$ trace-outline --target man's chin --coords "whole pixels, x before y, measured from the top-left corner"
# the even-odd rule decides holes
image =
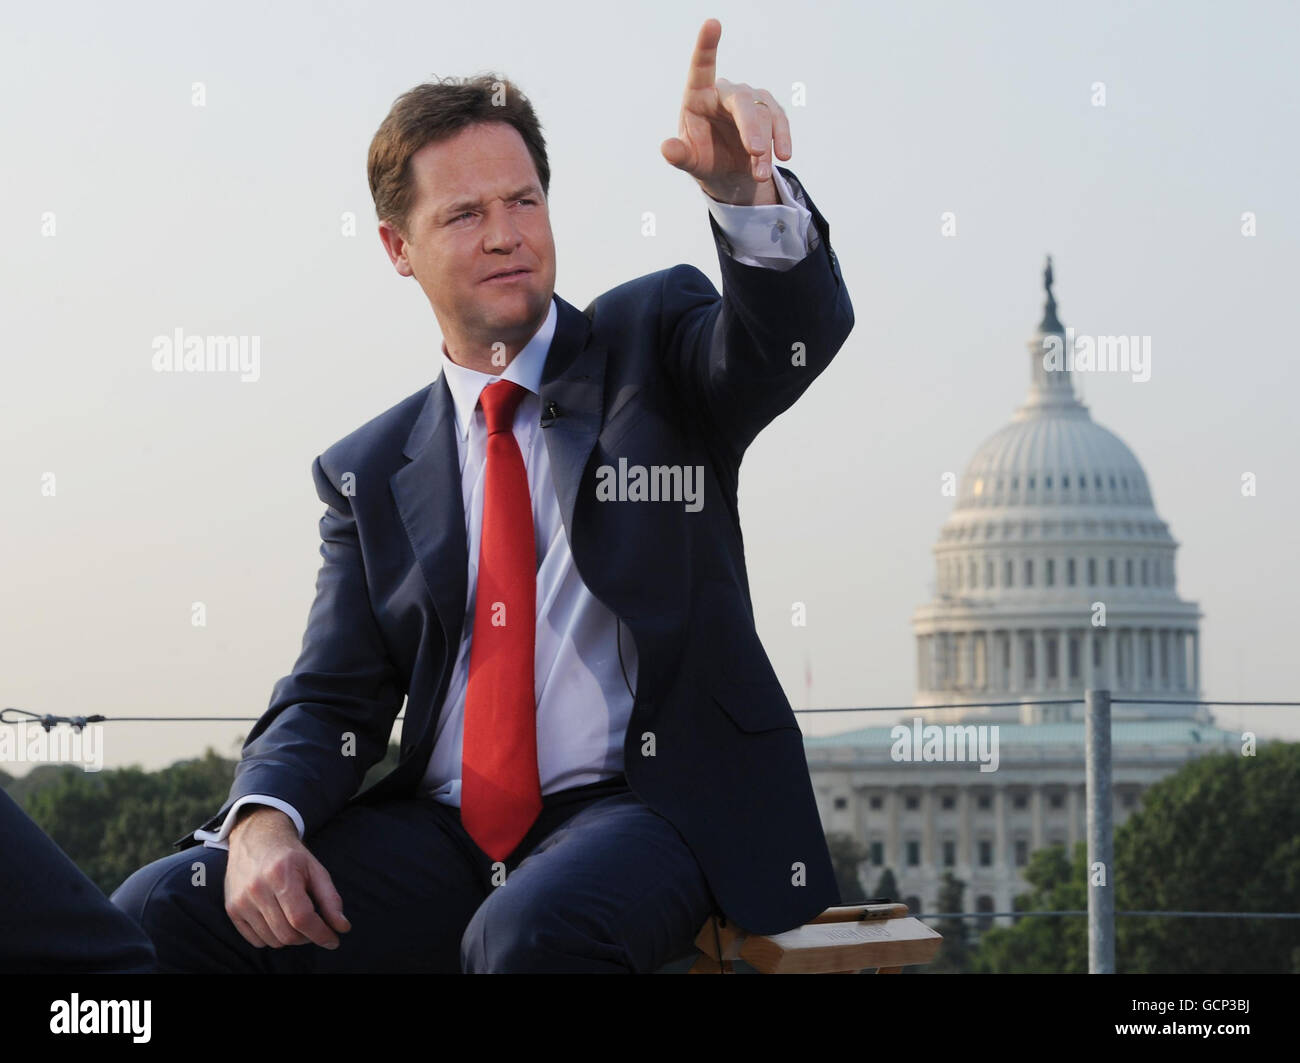
[[[482,316],[483,326],[487,332],[499,336],[505,341],[526,339],[539,328],[549,310],[550,299],[540,300],[533,293],[526,301],[520,299],[502,300],[502,304],[509,301],[509,306],[486,308]]]

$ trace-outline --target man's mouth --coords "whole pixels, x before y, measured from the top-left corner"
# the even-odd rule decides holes
[[[507,283],[511,281],[520,279],[528,275],[530,271],[522,269],[505,271],[486,278],[482,283]]]

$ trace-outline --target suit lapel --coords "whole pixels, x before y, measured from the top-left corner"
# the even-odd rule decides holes
[[[543,373],[540,389],[542,420],[552,477],[570,548],[576,552],[574,518],[581,480],[604,419],[604,379],[607,351],[603,345],[592,341],[589,320],[586,315],[557,296],[558,316],[556,331]]]
[[[394,499],[441,624],[448,649],[443,675],[448,674],[458,651],[466,606],[468,555],[453,402],[443,374],[430,386],[430,392],[402,450],[409,461],[389,478]],[[558,317],[540,388],[543,429],[560,510],[571,547],[574,542],[574,514],[582,475],[603,422],[603,389],[606,348],[590,342],[590,322],[583,313],[555,295]]]
[[[403,452],[410,461],[390,477],[390,484],[397,507],[447,640],[450,658],[454,661],[463,616],[467,587],[467,551],[453,402],[445,378],[440,374],[431,386],[430,393],[410,433]]]

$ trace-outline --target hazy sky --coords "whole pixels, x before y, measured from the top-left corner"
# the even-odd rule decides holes
[[[550,151],[558,294],[580,308],[614,283],[685,261],[721,281],[702,191],[660,157],[659,142],[674,134],[687,62],[703,20],[722,21],[718,75],[770,89],[791,115],[794,169],[829,222],[858,323],[833,365],[751,448],[742,467],[741,508],[759,632],[796,707],[804,706],[804,655],[811,656],[816,706],[910,703],[916,671],[910,613],[933,593],[932,545],[952,503],[939,488],[1013,412],[1029,382],[1024,343],[1041,314],[1043,254],[1053,253],[1061,320],[1080,332],[1152,336],[1152,379],[1090,376],[1082,387],[1095,418],[1125,439],[1146,467],[1158,511],[1178,541],[1179,594],[1201,604],[1203,685],[1211,698],[1297,698],[1294,612],[1300,576],[1295,320],[1300,236],[1296,4],[835,4],[654,2],[638,18],[624,4],[435,3],[30,4],[8,14],[0,42],[3,382],[0,386],[0,704],[53,713],[259,715],[297,655],[320,561],[311,461],[330,444],[434,378],[440,358],[438,325],[417,284],[394,273],[375,234],[364,153],[394,97],[426,77],[496,70],[516,80],[537,106]],[[175,332],[260,336],[260,379],[152,371],[153,338]],[[228,755],[248,725],[112,725],[104,761],[158,767],[211,745]],[[1219,711],[1223,724],[1300,737],[1300,711]],[[867,717],[802,717],[809,734],[861,725]],[[793,601],[807,603],[809,627],[791,628]],[[1240,495],[1245,471],[1257,474],[1258,497]],[[192,602],[206,604],[207,627],[191,625]],[[941,235],[943,212],[956,214],[957,236]],[[657,235],[641,235],[644,211],[656,213]],[[1257,236],[1241,235],[1243,213],[1255,212]],[[342,235],[345,213],[358,217],[358,235]]]

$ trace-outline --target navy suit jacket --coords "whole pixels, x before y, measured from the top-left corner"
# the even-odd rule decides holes
[[[741,457],[759,431],[794,402],[825,368],[848,336],[855,320],[824,219],[804,192],[822,243],[790,270],[780,271],[737,263],[725,250],[725,238],[710,215],[722,273],[722,296],[699,269],[685,264],[637,278],[602,294],[583,312],[556,296],[559,317],[541,383],[542,420],[554,482],[575,565],[590,591],[620,619],[620,637],[634,637],[639,663],[635,702],[624,743],[625,773],[632,792],[676,827],[698,860],[724,914],[756,934],[790,929],[840,901],[796,719],[755,629],[736,502]],[[236,798],[255,793],[275,795],[300,810],[306,839],[350,802],[416,795],[431,753],[435,726],[458,650],[467,598],[467,551],[452,400],[441,377],[328,448],[312,466],[316,487],[327,508],[320,524],[322,563],[300,656],[248,737],[227,804],[203,827],[216,830]],[[599,501],[596,470],[626,465],[703,467],[703,507],[693,513],[680,501]],[[382,758],[405,695],[400,765],[368,790],[358,793],[366,770]],[[355,734],[356,756],[342,756],[343,735]],[[190,835],[174,846],[198,844]]]

